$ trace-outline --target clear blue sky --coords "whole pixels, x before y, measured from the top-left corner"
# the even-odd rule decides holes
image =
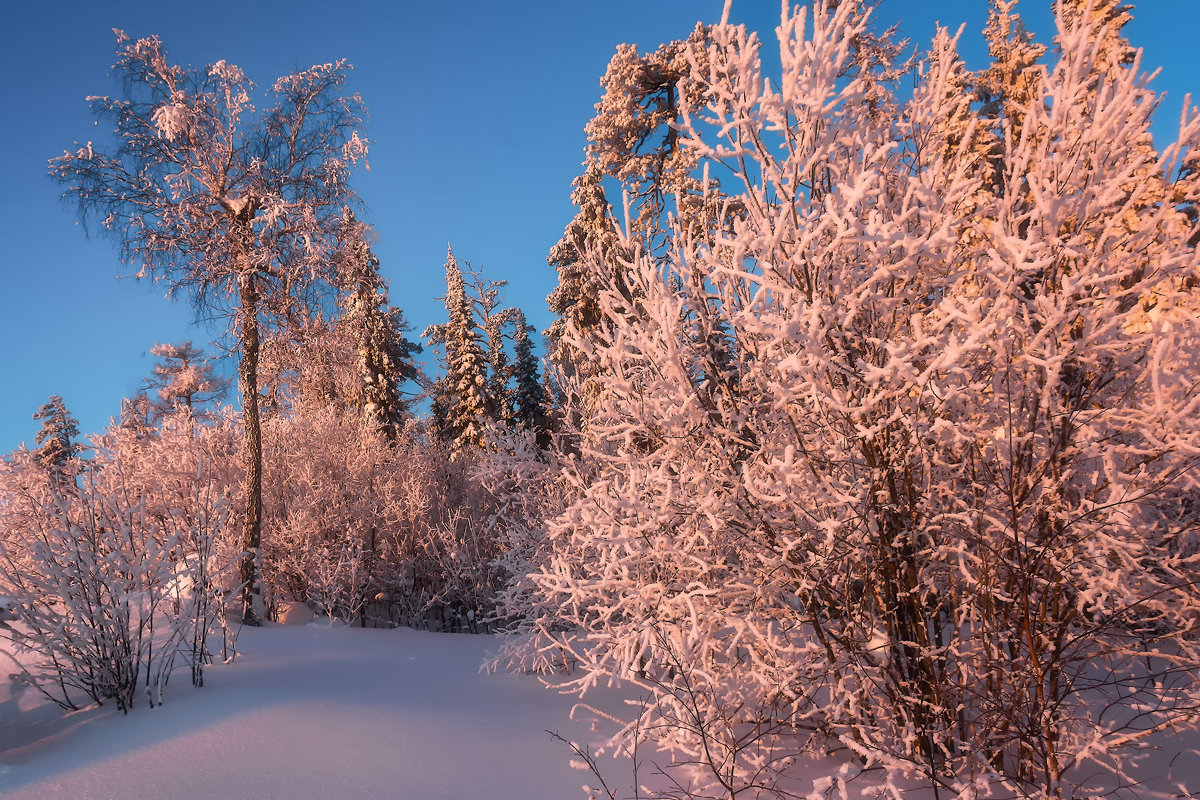
[[[332,4],[308,0],[212,1],[201,3],[0,0],[0,60],[4,75],[0,121],[0,455],[34,439],[33,412],[52,394],[61,394],[85,433],[100,430],[150,370],[149,348],[156,342],[189,339],[205,345],[221,328],[195,327],[190,306],[164,300],[165,287],[124,277],[137,270],[121,264],[110,240],[85,237],[46,174],[46,161],[77,141],[102,140],[83,98],[114,91],[108,71],[114,57],[114,26],[134,36],[159,35],[175,61],[199,66],[221,59],[240,65],[260,87],[297,68],[346,57],[355,67],[351,82],[370,107],[371,172],[356,176],[392,296],[418,331],[439,319],[446,243],[493,278],[508,279],[507,300],[522,307],[539,330],[550,322],[544,301],[556,278],[544,257],[573,214],[568,192],[582,160],[583,128],[599,95],[599,80],[616,44],[630,41],[645,49],[688,34],[697,20],[718,21],[722,0],[636,0],[424,3],[365,0],[335,11]],[[1193,58],[1200,32],[1196,0],[1142,0],[1127,33],[1135,45],[1146,48],[1145,65],[1164,67],[1155,88],[1170,92],[1160,118],[1173,125],[1184,93],[1200,89],[1200,69]],[[928,42],[936,19],[954,28],[965,21],[964,52],[970,66],[984,63],[980,34],[986,17],[986,0],[882,0],[880,19],[899,22],[916,45]],[[734,0],[734,15],[772,39],[780,5],[772,0]],[[1041,39],[1049,38],[1048,0],[1024,0],[1019,11]]]

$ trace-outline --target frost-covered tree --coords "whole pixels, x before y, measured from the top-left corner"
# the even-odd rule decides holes
[[[387,284],[380,274],[378,258],[363,240],[361,232],[348,255],[354,259],[352,267],[345,270],[349,280],[340,300],[341,312],[334,327],[345,334],[353,346],[358,376],[354,403],[362,417],[382,430],[390,441],[394,441],[412,404],[402,388],[408,383],[419,381],[420,375],[414,357],[422,351],[420,345],[408,339],[406,335],[411,329],[400,309],[390,304]]]
[[[139,391],[131,398],[122,399],[119,423],[121,428],[143,437],[152,435],[154,420],[154,405],[145,391]]]
[[[657,234],[669,198],[680,197],[677,213],[704,227],[713,215],[712,192],[703,193],[694,152],[679,145],[678,127],[684,102],[701,103],[703,86],[692,79],[691,63],[705,60],[710,36],[706,26],[698,25],[688,38],[667,43],[650,53],[639,53],[636,45],[620,44],[601,80],[603,91],[592,120],[586,125],[587,145],[583,172],[574,182],[571,198],[578,211],[550,253],[549,262],[558,272],[558,286],[547,299],[550,310],[558,316],[546,334],[553,359],[588,373],[582,352],[563,349],[562,338],[570,326],[587,332],[603,321],[594,300],[603,288],[618,288],[630,303],[633,299],[623,265],[633,254],[623,249],[608,193],[625,197],[631,233],[648,235],[650,249],[659,254],[664,241]]]
[[[216,375],[213,364],[206,356],[202,348],[196,347],[190,340],[179,344],[160,343],[151,348],[150,353],[158,359],[149,377],[144,381],[143,388],[146,392],[153,391],[158,399],[151,402],[153,416],[159,418],[180,408],[190,417],[195,418],[205,415],[204,407],[223,398],[228,388],[228,381]]]
[[[1027,30],[1015,9],[1017,0],[991,0],[987,25],[984,30],[991,62],[977,77],[976,86],[984,118],[1008,125],[1007,134],[1015,140],[1020,140],[1024,118],[1024,108],[1036,97],[1038,82],[1037,66],[1045,53],[1045,46],[1035,41],[1031,32]],[[992,138],[996,143],[993,155],[998,157],[1005,134],[1004,130],[992,129]]]
[[[508,386],[509,379],[513,376],[515,364],[511,362],[506,346],[505,329],[512,320],[508,308],[502,313],[495,313],[494,309],[485,315],[484,330],[487,345],[488,379],[488,393],[494,403],[494,418],[497,422],[512,424],[514,411],[512,394]],[[493,306],[497,295],[492,295]]]
[[[546,420],[544,393],[539,386],[538,367],[529,336],[530,328],[522,311],[514,307],[503,307],[501,290],[507,282],[486,279],[480,271],[468,265],[464,269],[451,254],[447,266],[447,322],[428,327],[423,335],[443,350],[445,374],[435,383],[432,393],[435,420],[455,453],[469,447],[477,450],[485,441],[488,427],[498,425],[544,429]]]
[[[512,369],[514,387],[512,391],[513,420],[518,426],[539,434],[545,434],[548,422],[547,399],[540,380],[538,362],[530,335],[534,330],[520,309],[513,309],[512,317],[514,358]]]
[[[328,407],[381,430],[392,440],[408,413],[411,402],[404,385],[421,380],[414,358],[421,348],[405,336],[410,329],[401,310],[390,304],[387,284],[379,270],[379,262],[369,246],[370,229],[348,210],[344,211],[335,260],[337,301],[274,333],[264,344],[263,370],[271,414],[308,413]]]
[[[599,325],[565,334],[604,377],[603,396],[557,475],[513,465],[511,486],[563,486],[562,504],[516,505],[531,571],[508,594],[524,608],[526,636],[510,644],[510,658],[551,673],[571,664],[562,684],[581,690],[618,676],[645,689],[648,704],[626,730],[676,754],[681,785],[698,797],[804,793],[788,770],[804,749],[833,741],[862,759],[967,797],[990,792],[1029,797],[1070,795],[1082,780],[1106,790],[1122,783],[1131,752],[1154,734],[1197,725],[1200,653],[1195,636],[1200,473],[1200,316],[1195,312],[1196,251],[1189,243],[1194,183],[1174,182],[1180,202],[1157,202],[1140,175],[1172,181],[1200,146],[1200,115],[1187,108],[1176,141],[1160,152],[1146,146],[1154,95],[1137,68],[1099,61],[1096,46],[1112,32],[1059,9],[1056,60],[1020,77],[1028,96],[993,113],[1020,116],[1023,132],[1000,137],[989,177],[972,133],[992,124],[992,110],[979,111],[951,36],[938,34],[909,97],[895,94],[887,47],[863,54],[870,32],[863,2],[817,2],[784,14],[778,32],[779,76],[767,78],[757,37],[732,24],[713,27],[706,59],[690,64],[703,103],[681,102],[678,145],[739,193],[728,230],[689,226],[683,212],[650,236],[620,228],[628,288],[606,284],[594,299]],[[577,398],[580,377],[559,373]]]
[[[420,421],[408,418],[392,440],[384,432],[332,407],[318,406],[266,420],[265,442],[270,454],[265,510],[275,536],[264,545],[263,577],[269,607],[277,610],[290,602],[306,602],[322,614],[366,625],[460,626],[466,628],[468,610],[476,620],[491,612],[501,573],[493,563],[500,546],[486,516],[490,513],[487,498],[458,463],[451,462],[449,445]]]
[[[1092,46],[1096,48],[1097,74],[1093,81],[1102,76],[1114,76],[1121,68],[1133,66],[1138,55],[1136,50],[1122,34],[1122,30],[1133,18],[1133,6],[1120,0],[1058,0],[1056,8],[1068,27],[1083,27],[1093,33]]]
[[[79,433],[77,421],[70,415],[61,396],[54,395],[33,414],[33,419],[42,424],[35,436],[37,461],[52,479],[54,485],[62,489],[72,484],[75,472],[75,462],[82,449],[78,441]]]
[[[593,301],[604,283],[604,275],[591,271],[583,256],[590,251],[609,253],[613,259],[619,255],[615,250],[619,239],[603,184],[603,173],[597,165],[589,163],[584,174],[574,180],[571,200],[578,210],[558,244],[550,251],[549,262],[557,270],[557,287],[547,298],[549,309],[558,316],[547,335],[552,341],[557,341],[570,325],[587,330],[599,324],[601,316]]]
[[[262,465],[258,372],[263,328],[306,307],[313,292],[330,283],[343,209],[356,201],[347,181],[352,170],[366,155],[367,143],[357,135],[365,111],[360,97],[344,91],[349,66],[342,62],[322,64],[278,79],[269,88],[262,111],[252,105],[254,86],[240,68],[221,60],[200,69],[171,64],[161,41],[156,36],[133,40],[118,30],[116,73],[121,95],[90,98],[95,116],[116,131],[112,146],[90,141],[50,161],[50,177],[63,184],[85,220],[95,221],[120,244],[123,257],[138,266],[139,274],[167,281],[173,294],[187,295],[202,309],[228,312],[239,355],[240,400],[245,420],[244,556],[242,566],[246,622],[256,621],[257,553],[261,543]]]
[[[488,360],[485,354],[476,311],[477,304],[487,302],[487,297],[472,298],[468,294],[468,285],[462,268],[449,249],[445,268],[447,289],[444,299],[448,322],[430,326],[422,334],[430,343],[443,348],[445,373],[439,380],[435,392],[434,403],[440,417],[443,436],[456,454],[481,445],[489,422],[495,422],[496,400],[489,392]]]

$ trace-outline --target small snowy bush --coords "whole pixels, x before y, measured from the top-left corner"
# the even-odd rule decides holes
[[[228,525],[228,498],[209,481],[202,464],[186,465],[196,455],[191,432],[168,431],[154,441],[142,441],[116,430],[96,441],[96,458],[85,465],[75,487],[53,482],[27,452],[16,452],[0,474],[5,499],[0,507],[0,582],[11,595],[14,620],[0,629],[0,639],[20,657],[21,677],[64,708],[76,708],[85,697],[100,703],[110,701],[126,713],[143,690],[153,706],[161,701],[166,684],[180,656],[190,665],[194,684],[202,684],[204,664],[211,659],[208,640],[218,624],[220,565],[214,557],[215,544]],[[144,481],[149,449],[171,457],[155,464],[154,481]]]

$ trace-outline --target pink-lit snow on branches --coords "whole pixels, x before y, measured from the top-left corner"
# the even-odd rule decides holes
[[[517,497],[511,525],[532,570],[510,597],[533,608],[507,657],[550,673],[572,666],[555,681],[578,692],[615,677],[637,681],[651,698],[613,746],[644,736],[676,753],[698,796],[789,795],[788,769],[800,751],[833,741],[874,763],[970,797],[977,790],[1032,796],[1071,794],[1079,777],[1098,771],[1101,785],[1120,783],[1135,743],[1155,730],[1194,726],[1200,701],[1196,530],[1200,505],[1200,276],[1189,209],[1199,200],[1192,163],[1200,140],[1200,115],[1186,110],[1176,144],[1156,153],[1147,128],[1156,98],[1103,15],[1084,15],[1085,2],[1059,3],[1057,53],[1051,64],[1008,69],[1003,101],[981,105],[951,35],[941,30],[919,64],[912,96],[897,95],[893,46],[872,32],[861,2],[818,2],[783,14],[778,41],[781,78],[767,79],[758,38],[739,26],[721,24],[689,47],[674,133],[705,179],[704,201],[646,221],[608,219],[614,242],[595,236],[583,264],[599,283],[588,325],[564,312],[562,341],[588,368],[561,371],[583,429],[551,466],[501,462],[499,485],[564,487],[564,500],[536,505]],[[1015,28],[1011,16],[991,27],[995,56]]]

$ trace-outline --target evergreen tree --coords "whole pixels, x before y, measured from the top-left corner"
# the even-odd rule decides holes
[[[482,445],[485,428],[491,424],[517,426],[544,432],[546,425],[544,393],[539,384],[538,367],[528,335],[531,330],[522,311],[514,307],[502,307],[501,290],[507,282],[485,279],[480,271],[457,261],[451,252],[447,263],[447,293],[444,299],[449,321],[428,327],[422,334],[430,343],[442,347],[445,374],[430,385],[434,424],[456,454],[469,447]]]
[[[154,413],[153,404],[145,391],[139,391],[131,398],[122,399],[119,425],[119,429],[132,433],[135,438],[140,439],[152,435]]]
[[[601,290],[612,287],[632,303],[634,299],[624,266],[634,255],[628,240],[621,242],[603,184],[607,178],[629,199],[629,234],[659,256],[664,242],[659,226],[669,197],[680,198],[678,213],[704,228],[721,205],[717,192],[703,192],[703,181],[695,174],[698,158],[694,150],[683,147],[677,130],[683,107],[703,104],[702,82],[695,79],[692,63],[705,64],[710,28],[698,24],[688,38],[669,42],[649,53],[639,53],[635,45],[619,45],[601,81],[604,91],[593,118],[586,126],[587,143],[583,174],[574,181],[571,199],[579,210],[548,257],[558,273],[558,286],[546,300],[557,318],[546,333],[552,357],[572,370],[588,371],[578,350],[565,349],[561,342],[569,327],[588,332],[602,321],[595,300]]]
[[[513,375],[514,380],[513,395],[513,420],[519,426],[542,435],[547,431],[547,415],[545,409],[545,393],[541,384],[538,372],[538,363],[529,334],[535,329],[527,323],[524,313],[518,309],[514,309],[512,316],[514,330],[513,339],[514,352]]]
[[[991,0],[987,24],[984,29],[990,60],[989,66],[973,76],[974,98],[979,108],[979,128],[973,150],[978,153],[981,182],[979,192],[986,197],[1002,189],[1007,176],[1003,169],[1005,150],[1021,140],[1028,108],[1039,101],[1040,83],[1039,64],[1047,48],[1036,41],[1015,9],[1018,0]]]
[[[982,104],[982,116],[996,121],[1005,120],[1010,124],[1010,136],[1019,141],[1025,107],[1036,97],[1039,83],[1036,67],[1046,50],[1025,27],[1015,8],[1017,0],[991,0],[988,19],[984,31],[991,62],[976,78],[976,92]],[[997,136],[1002,143],[1004,132],[997,132]]]
[[[510,423],[512,419],[512,396],[508,385],[512,375],[512,366],[506,346],[508,338],[506,330],[512,323],[514,308],[500,308],[502,298],[500,290],[507,285],[507,281],[485,279],[480,271],[468,265],[464,273],[465,290],[476,330],[481,331],[486,342],[487,372],[487,394],[491,404],[492,420],[499,423]]]
[[[36,457],[40,465],[46,470],[55,486],[64,488],[72,484],[75,471],[74,463],[82,448],[76,441],[79,433],[77,420],[71,417],[61,396],[54,395],[33,414],[33,419],[41,422],[41,427],[35,436],[37,446]]]
[[[632,45],[619,45],[601,81],[603,93],[585,130],[587,141],[583,173],[573,182],[572,201],[579,210],[547,258],[558,274],[558,285],[546,300],[556,317],[545,334],[548,360],[580,397],[570,403],[573,419],[568,427],[586,429],[593,411],[602,404],[605,389],[586,343],[602,340],[610,323],[601,312],[598,297],[609,291],[621,299],[618,311],[635,315],[639,299],[629,266],[642,251],[661,263],[669,257],[669,240],[663,234],[668,199],[677,201],[672,213],[691,237],[711,241],[719,231],[729,232],[745,212],[741,199],[721,192],[717,171],[702,170],[700,154],[680,133],[686,113],[702,109],[709,98],[710,81],[727,66],[710,62],[712,28],[699,23],[687,38],[669,42],[645,54]],[[623,231],[608,200],[609,192],[625,200]],[[864,53],[878,49],[877,39],[864,36],[858,47]],[[571,331],[583,332],[583,341],[576,340]]]
[[[401,388],[408,382],[418,382],[420,375],[414,358],[422,349],[419,344],[408,339],[405,334],[411,330],[401,310],[389,304],[388,287],[380,272],[380,262],[365,240],[365,229],[348,211],[345,216],[346,236],[351,242],[351,266],[345,270],[348,277],[348,286],[340,301],[342,312],[334,327],[345,331],[353,348],[358,380],[355,389],[354,403],[362,417],[383,431],[390,441],[394,441],[404,418],[409,414],[410,402]]]
[[[363,416],[381,429],[390,440],[394,440],[399,429],[410,410],[411,402],[403,390],[405,383],[418,381],[420,376],[415,357],[423,349],[419,344],[407,338],[406,333],[411,330],[402,310],[388,303],[386,288],[381,280],[378,285],[362,284],[345,300],[345,314],[339,322],[349,328],[357,348],[361,393],[357,404]]]
[[[488,313],[485,318],[484,330],[487,342],[488,370],[489,374],[488,391],[494,406],[494,417],[497,422],[508,423],[513,422],[514,406],[513,397],[508,385],[514,366],[510,361],[506,348],[505,324],[509,313]]]
[[[182,409],[191,419],[204,416],[203,406],[222,399],[228,390],[229,381],[215,375],[213,365],[206,357],[202,349],[197,347],[190,340],[179,344],[161,343],[154,346],[150,352],[159,359],[143,386],[151,405],[151,417],[156,420],[177,409]],[[155,392],[157,399],[151,398],[148,393],[149,389]]]
[[[602,183],[604,175],[600,167],[589,158],[585,172],[574,180],[571,201],[579,210],[569,223],[560,241],[551,249],[548,259],[557,272],[557,287],[547,298],[548,307],[557,317],[547,333],[555,353],[560,353],[560,342],[565,332],[571,327],[589,331],[600,323],[601,316],[595,300],[605,283],[603,274],[585,261],[586,253],[593,252],[601,255],[596,260],[604,264],[615,263],[620,255],[617,231]],[[562,361],[578,360],[567,356],[567,351],[561,351]]]
[[[1094,43],[1089,53],[1077,56],[1082,62],[1079,68],[1092,71],[1087,100],[1094,106],[1102,107],[1106,99],[1114,93],[1127,91],[1143,117],[1148,119],[1157,104],[1157,96],[1139,76],[1140,54],[1123,35],[1122,30],[1132,19],[1132,6],[1117,0],[1061,0],[1058,9],[1059,41],[1078,28]],[[1168,178],[1159,162],[1150,129],[1146,128],[1136,133],[1136,139],[1132,142],[1138,151],[1137,157],[1143,166],[1126,183],[1123,189],[1134,200],[1131,211],[1171,201],[1177,195],[1168,184]],[[1139,224],[1132,214],[1126,214],[1126,223],[1134,230]]]
[[[442,436],[450,445],[452,453],[456,456],[473,447],[481,447],[488,421],[495,419],[495,403],[488,393],[488,379],[487,362],[476,326],[475,316],[462,269],[449,247],[445,266],[447,290],[443,299],[449,317],[446,323],[430,326],[423,332],[423,337],[443,348],[445,376],[434,385],[436,413],[442,416]]]
[[[1057,10],[1065,23],[1072,27],[1084,27],[1093,33],[1096,46],[1096,81],[1112,75],[1117,68],[1134,66],[1138,53],[1121,32],[1125,25],[1133,19],[1133,6],[1125,4],[1122,0],[1058,0]]]

